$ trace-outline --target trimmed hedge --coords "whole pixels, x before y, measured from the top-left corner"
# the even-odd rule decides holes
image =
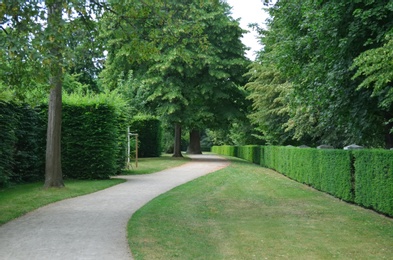
[[[354,156],[355,182],[355,202],[365,207],[374,209],[380,212],[393,216],[393,151],[379,150],[360,150],[352,152]]]
[[[160,120],[155,117],[151,116],[135,116],[130,123],[130,130],[134,132],[138,133],[139,146],[138,149],[138,157],[159,157],[162,151],[161,146],[161,124]]]
[[[0,101],[0,187],[6,186],[10,183],[30,182],[43,179],[43,172],[40,168],[44,159],[40,154],[41,148],[44,138],[41,134],[43,129],[39,112],[26,105],[19,105]]]
[[[248,161],[256,164],[260,164],[260,146],[256,145],[248,145],[244,146],[239,146],[237,149],[237,157],[244,159]]]
[[[17,107],[13,104],[0,101],[0,186],[5,186],[8,184],[13,173],[12,171],[15,164],[14,152],[14,148],[17,141],[15,130],[18,124]]]
[[[45,151],[46,117],[44,118],[39,109],[34,109],[26,105],[18,107],[19,117],[18,125],[15,131],[17,139],[15,146],[15,155],[14,153],[15,164],[13,170],[13,175],[12,182],[18,183],[23,182],[31,182],[43,180],[44,178]]]
[[[393,151],[379,150],[358,150],[354,151],[342,150],[305,148],[270,146],[249,146],[236,147],[224,146],[212,146],[212,152],[225,155],[234,156],[250,161],[275,170],[299,182],[304,183],[346,201],[354,202],[365,207],[370,208],[387,215],[393,216]],[[238,153],[229,152],[237,149]]]
[[[62,168],[64,178],[87,179],[106,179],[110,176],[116,174],[118,170],[117,159],[120,147],[117,139],[120,131],[119,127],[119,116],[117,115],[114,107],[104,104],[83,104],[75,105],[63,104],[62,142]]]
[[[229,156],[236,157],[237,157],[237,148],[236,146],[224,145],[222,146],[212,146],[211,151],[215,153]]]
[[[64,178],[89,179],[105,179],[119,172],[125,166],[126,158],[125,152],[127,139],[125,122],[128,121],[121,106],[110,100],[106,100],[105,97],[93,98],[84,97],[72,100],[66,99],[63,104],[62,141],[62,167]],[[13,183],[30,182],[44,179],[47,117],[47,105],[42,105],[34,109],[27,106],[0,101],[0,188]]]
[[[354,196],[351,169],[351,160],[349,151],[341,150],[304,148],[288,147],[267,146],[263,148],[264,152],[264,162],[260,165],[274,169],[283,174],[299,182],[304,183],[320,190],[347,201],[354,201]]]

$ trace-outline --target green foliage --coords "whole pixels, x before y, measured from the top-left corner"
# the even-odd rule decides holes
[[[15,183],[40,181],[44,179],[44,166],[45,132],[45,124],[46,118],[44,118],[38,109],[34,109],[26,105],[18,107],[19,118],[18,123],[15,133],[18,140],[15,145],[15,155],[14,153],[15,164],[13,168],[13,175],[12,182]]]
[[[62,143],[63,165],[63,173],[65,177],[80,179],[105,179],[119,172],[124,165],[125,159],[125,152],[126,132],[122,116],[122,110],[125,110],[124,103],[115,93],[109,93],[100,95],[86,96],[82,96],[75,94],[69,96],[65,96],[63,110],[63,132]]]
[[[262,138],[273,144],[281,144],[293,138],[309,145],[315,144],[328,143],[336,147],[342,147],[351,143],[357,143],[371,147],[380,147],[384,145],[388,127],[383,124],[391,119],[390,95],[389,90],[391,75],[389,68],[390,43],[384,40],[391,30],[393,23],[392,19],[393,9],[390,0],[376,1],[361,0],[357,1],[344,1],[280,0],[269,11],[271,16],[267,30],[260,30],[261,42],[264,47],[259,54],[257,64],[250,68],[251,81],[248,85],[254,105],[255,112],[250,117],[263,133]],[[351,70],[354,61],[359,70],[358,72]],[[374,92],[365,86],[374,87]],[[384,107],[378,107],[378,103]]]
[[[244,159],[248,161],[256,164],[260,164],[260,146],[256,145],[248,145],[244,146],[241,146],[237,147],[237,157]]]
[[[250,77],[250,81],[245,87],[250,93],[247,98],[253,101],[253,111],[249,116],[249,117],[261,134],[260,138],[266,141],[267,144],[281,145],[290,142],[292,132],[285,132],[284,124],[289,120],[288,96],[291,91],[291,84],[285,81],[279,71],[271,65],[256,62],[251,66],[250,70],[246,75]]]
[[[0,101],[0,186],[4,186],[8,184],[12,175],[12,170],[15,163],[14,154],[14,147],[17,141],[15,130],[18,124],[18,120],[16,110],[16,106],[12,104]]]
[[[354,151],[354,157],[355,177],[356,181],[355,192],[356,193],[355,202],[365,207],[370,208],[388,215],[393,216],[393,153],[392,151],[380,150],[362,150],[360,151]]]
[[[299,182],[306,184],[344,200],[354,202],[354,181],[351,169],[351,159],[349,151],[337,150],[290,147],[276,146],[266,146],[248,145],[236,147],[237,153],[230,153],[226,151],[236,148],[233,146],[214,146],[211,152],[238,157],[262,166],[273,169]]]
[[[16,183],[36,181],[43,179],[43,168],[44,154],[43,150],[44,144],[44,127],[42,121],[42,117],[38,111],[26,105],[18,105],[14,103],[9,103],[0,101],[0,124],[1,128],[0,135],[0,186],[6,186],[10,183]]]
[[[393,73],[393,65],[391,61],[393,58],[393,34],[388,37],[386,37],[387,41],[383,46],[369,50],[364,52],[355,59],[352,68],[357,68],[354,79],[359,78],[363,79],[363,81],[358,88],[373,88],[372,96],[378,98],[380,108],[390,111],[389,110],[393,102],[393,93],[392,89]]]
[[[227,145],[223,145],[221,146],[212,146],[211,151],[215,153],[224,155],[236,157],[238,152],[237,148],[239,147]]]
[[[244,55],[246,47],[242,43],[240,39],[243,33],[238,22],[228,16],[229,6],[225,3],[217,1],[199,1],[191,0],[186,2],[170,1],[147,1],[143,3],[139,1],[117,11],[128,16],[141,12],[143,19],[109,19],[104,21],[103,34],[109,40],[109,49],[107,64],[100,76],[103,83],[111,89],[120,87],[130,101],[131,105],[155,115],[160,115],[164,123],[170,125],[176,123],[180,124],[184,130],[199,130],[207,128],[224,128],[231,123],[232,119],[239,117],[244,106],[244,92],[238,85],[243,84],[244,80],[242,76],[248,63]],[[138,44],[135,39],[141,39],[145,44]],[[113,8],[119,7],[114,3]]]
[[[160,120],[155,117],[151,116],[134,116],[130,124],[130,130],[138,134],[138,137],[140,145],[138,148],[138,153],[140,157],[158,157],[162,154],[161,143],[161,124]]]
[[[393,254],[393,220],[338,200],[290,180],[270,170],[234,158],[228,167],[213,174],[209,174],[172,190],[156,198],[137,211],[128,223],[128,237],[130,247],[136,260],[147,259],[296,259],[389,259]]]

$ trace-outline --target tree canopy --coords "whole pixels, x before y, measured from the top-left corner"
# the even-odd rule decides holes
[[[384,92],[370,90],[370,83],[375,87],[380,83],[378,90],[386,89],[389,75],[383,73],[384,83],[380,81],[375,86],[376,65],[387,69],[388,62],[378,59],[373,66],[369,63],[374,54],[382,49],[387,50],[388,41],[387,36],[392,27],[392,8],[391,1],[338,1],[334,0],[320,1],[280,0],[269,10],[271,16],[266,30],[260,30],[261,42],[265,47],[259,54],[258,63],[267,70],[272,67],[278,72],[283,81],[289,83],[290,89],[274,86],[274,82],[265,86],[275,89],[279,96],[291,92],[286,103],[288,118],[286,123],[282,124],[287,132],[294,131],[293,138],[312,144],[329,144],[339,147],[353,143],[369,146],[392,146],[384,140],[391,130],[384,125],[391,119],[389,108],[378,106],[381,102],[377,96]],[[268,103],[257,101],[255,91],[252,97],[256,111],[273,111]],[[276,142],[280,143],[280,138],[276,138]],[[268,133],[273,134],[272,130]]]

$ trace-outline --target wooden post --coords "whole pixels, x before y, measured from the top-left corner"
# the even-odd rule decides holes
[[[128,142],[128,149],[127,153],[128,157],[127,162],[127,166],[129,169],[130,163],[130,136],[135,136],[135,146],[136,152],[135,157],[135,161],[136,169],[138,166],[138,134],[136,133],[131,133],[130,131],[130,127],[129,126],[127,132],[128,132],[127,136]]]

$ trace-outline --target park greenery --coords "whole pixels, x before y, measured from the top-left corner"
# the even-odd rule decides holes
[[[75,168],[75,160],[93,154],[89,152],[74,154],[71,149],[81,145],[102,151],[91,160],[109,156],[113,160],[91,165],[99,169],[111,169],[102,175],[93,170],[79,170],[89,178],[103,178],[118,173],[124,164],[125,136],[126,127],[139,118],[153,118],[160,121],[160,143],[155,147],[154,155],[160,147],[180,157],[182,148],[191,153],[201,153],[203,147],[226,144],[233,145],[256,144],[294,145],[303,144],[310,146],[328,144],[338,148],[354,143],[369,147],[392,148],[392,68],[393,6],[390,0],[323,1],[295,0],[263,1],[270,15],[265,27],[250,26],[259,33],[261,48],[254,62],[244,56],[247,48],[240,40],[245,32],[231,16],[231,7],[223,0],[122,0],[116,1],[76,0],[19,1],[5,0],[0,3],[0,98],[2,118],[9,132],[1,134],[1,157],[12,159],[0,163],[0,184],[27,175],[25,171],[45,172],[45,187],[64,187],[63,177],[76,177],[66,169]],[[19,161],[32,160],[36,162],[19,166]],[[89,128],[91,139],[81,134]],[[37,129],[37,134],[27,129]]]
[[[128,233],[129,243],[134,259],[338,259],[378,259],[391,258],[393,251],[393,224],[392,220],[376,213],[344,202],[301,184],[273,171],[239,159],[231,158],[231,164],[224,169],[197,179],[159,196],[140,209],[133,215],[128,224]]]

